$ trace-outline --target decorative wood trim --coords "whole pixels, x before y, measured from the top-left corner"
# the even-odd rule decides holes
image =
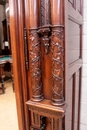
[[[15,93],[16,97],[16,102],[17,108],[18,120],[19,130],[29,130],[29,112],[26,105],[25,104],[26,101],[29,100],[28,88],[26,72],[25,60],[24,49],[24,25],[23,27],[24,23],[24,15],[23,11],[24,7],[23,4],[24,6],[23,0],[20,0],[16,1],[18,0],[12,1],[14,0],[9,0],[10,16],[10,26],[11,42],[12,50],[13,66],[14,82]]]
[[[35,101],[39,101],[43,100],[43,96],[42,85],[42,77],[41,62],[41,44],[40,39],[37,33],[38,28],[37,28],[39,25],[39,7],[38,0],[29,0],[30,15],[29,24],[30,22],[29,33],[30,51],[30,60],[31,76],[32,80],[31,78],[32,95],[32,100]],[[32,21],[34,22],[31,22]]]
[[[64,4],[63,5],[63,0],[51,0],[51,20],[52,28],[51,43],[52,59],[52,84],[53,82],[52,87],[52,94],[53,92],[52,100],[52,104],[55,105],[63,105],[64,103],[63,91],[64,81],[64,49],[65,51],[64,42],[64,12],[63,8]],[[54,15],[55,14],[57,15]]]
[[[31,125],[32,130],[36,129],[38,130],[42,129],[40,130],[45,130],[46,124],[46,118],[49,118],[50,128],[52,130],[59,130],[57,129],[62,130],[62,121],[65,114],[67,105],[65,104],[66,105],[62,105],[62,107],[58,107],[54,106],[51,105],[50,100],[44,100],[41,102],[36,102],[36,103],[32,101],[29,101],[27,102],[28,108],[32,113],[36,113],[40,116],[38,116],[40,119],[40,126],[39,126],[35,124],[34,123],[32,127]],[[39,119],[38,120],[39,122]]]

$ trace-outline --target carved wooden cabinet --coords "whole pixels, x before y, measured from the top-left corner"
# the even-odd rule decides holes
[[[12,12],[11,15],[14,14],[15,18],[10,21],[11,25],[15,28],[11,30],[11,36],[13,40],[11,40],[13,50],[13,54],[14,64],[18,67],[15,67],[14,76],[14,81],[16,81],[15,92],[17,91],[16,95],[17,99],[17,105],[19,106],[18,113],[20,130],[75,130],[79,130],[80,116],[80,110],[81,88],[81,82],[82,60],[82,4],[82,0],[22,0],[16,1],[11,0],[10,7]],[[14,55],[16,49],[16,56]],[[16,11],[14,7],[18,9]],[[11,4],[14,3],[13,6]],[[26,106],[25,104],[26,101]]]
[[[65,66],[64,62],[65,58],[64,52],[65,54],[64,26],[64,4],[63,0],[29,0],[29,17],[30,15],[29,24],[29,62],[30,66],[29,70],[30,80],[30,85],[29,85],[31,90],[30,95],[30,99],[27,103],[29,110],[31,114],[31,127],[30,125],[31,130],[36,130],[34,129],[41,130],[51,130],[49,129],[56,130],[62,130],[63,128],[63,122],[66,110],[66,107],[64,94],[65,70]]]
[[[82,26],[80,22],[81,19],[77,19],[77,17],[73,16],[72,12],[76,13],[81,17],[82,17],[81,13],[81,3],[78,4],[77,1],[68,2],[69,6],[68,8],[65,7],[66,3],[64,0],[29,0],[29,24],[28,35],[29,57],[29,82],[30,98],[28,102],[27,100],[27,105],[30,112],[30,116],[31,120],[30,127],[31,130],[64,130],[66,124],[66,130],[79,130],[80,112],[80,96],[81,88],[80,84],[81,74],[81,63],[78,62],[81,61],[81,26]],[[70,105],[67,98],[68,95],[67,90],[72,93],[71,106]],[[77,89],[76,91],[77,75],[79,75],[79,85],[77,85]],[[69,7],[71,10],[71,14],[69,13],[68,16],[66,11]],[[71,116],[71,121],[65,117],[70,114],[69,113],[69,111]],[[68,70],[72,71],[70,76],[67,75]],[[72,86],[71,84],[72,89],[68,88],[70,82],[72,82]],[[71,41],[73,45],[71,45],[71,49],[67,50],[71,43],[69,42]],[[67,122],[71,122],[71,126],[69,127],[67,123]],[[66,40],[67,37],[69,37],[70,41]],[[67,114],[66,113],[66,109],[68,109],[69,110]],[[77,114],[77,119],[75,119],[75,114]],[[69,55],[71,55],[70,62],[69,59]],[[79,67],[76,68],[77,64],[79,64]],[[76,107],[76,100],[78,104]],[[69,108],[70,106],[70,109],[67,108],[67,104]],[[78,10],[78,6],[80,10]],[[74,32],[76,29],[76,33]],[[70,38],[69,34],[71,34]],[[70,81],[71,79],[72,77],[72,81]],[[66,101],[65,103],[65,99],[66,97]],[[76,98],[78,95],[77,100]],[[75,40],[72,39],[75,38]],[[72,69],[75,68],[75,70]],[[74,49],[74,54],[73,52]],[[79,50],[79,55],[78,53]],[[76,62],[77,59],[77,63]]]

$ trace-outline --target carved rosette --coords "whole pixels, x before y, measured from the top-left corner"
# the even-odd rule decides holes
[[[30,62],[31,72],[31,79],[32,93],[32,100],[35,101],[39,101],[43,100],[42,84],[42,78],[41,63],[41,46],[39,37],[37,33],[37,29],[30,29],[29,32],[30,46],[30,60],[31,64]]]
[[[64,102],[63,93],[64,77],[64,27],[62,26],[57,27],[59,26],[55,27],[53,27],[52,30],[51,43],[52,59],[52,95],[53,93],[52,100],[52,104],[55,105],[62,105]]]

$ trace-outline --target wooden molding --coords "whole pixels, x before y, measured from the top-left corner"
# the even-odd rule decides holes
[[[29,130],[29,122],[30,124],[29,117],[29,112],[26,105],[25,104],[26,101],[29,100],[28,85],[27,80],[26,69],[25,62],[24,45],[24,17],[23,10],[24,12],[23,0],[18,0],[20,1],[14,0],[16,1],[10,0],[9,0],[10,16],[10,26],[11,42],[12,52],[13,66],[14,82],[14,86],[16,98],[17,112],[19,130]]]

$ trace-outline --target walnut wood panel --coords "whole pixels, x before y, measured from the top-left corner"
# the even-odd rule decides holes
[[[66,96],[67,100],[68,106],[66,114],[66,125],[67,123],[66,128],[68,130],[78,130],[79,128],[80,113],[80,102],[81,88],[81,81],[80,83],[81,79],[81,67],[77,72],[73,74],[71,78],[69,80],[67,90],[67,98]]]
[[[82,13],[82,0],[69,0],[70,3],[73,8],[77,10],[81,15]]]
[[[83,16],[82,18],[82,13],[81,2],[83,1],[77,2],[79,1],[74,0],[72,4],[69,1],[67,6],[67,2],[65,2],[66,7],[65,12],[65,22],[66,20],[65,27],[66,27],[65,30],[66,38],[65,36],[66,42],[65,48],[66,56],[66,83],[66,102],[68,105],[68,106],[65,119],[65,129],[68,130],[79,130],[80,118],[80,107],[81,87],[81,77],[82,59],[82,22]],[[67,9],[68,6],[68,11]]]
[[[68,60],[69,64],[79,59],[80,59],[81,55],[81,47],[80,49],[81,45],[80,47],[81,41],[81,36],[80,38],[81,29],[81,25],[80,25],[76,23],[74,22],[76,21],[71,21],[73,20],[69,18],[68,23],[68,30],[69,34],[68,37],[69,35],[68,42],[67,47],[68,45],[67,50],[67,54],[69,49],[70,54],[69,52],[70,55],[68,55]],[[76,31],[74,30],[76,27]]]
[[[68,11],[68,16],[70,16],[75,20],[81,22],[82,22],[83,18],[82,19],[82,14],[81,16],[82,12],[82,4],[81,6],[81,15],[79,12],[72,7],[70,3],[68,3],[68,7],[69,13]]]

